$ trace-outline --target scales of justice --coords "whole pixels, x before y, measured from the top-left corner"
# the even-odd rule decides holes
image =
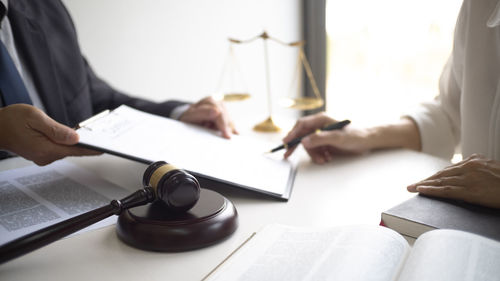
[[[265,76],[268,112],[269,116],[267,119],[255,125],[253,129],[259,132],[277,132],[281,130],[275,123],[272,118],[272,104],[270,84],[270,68],[268,46],[268,40],[271,40],[281,45],[291,47],[298,48],[298,53],[297,62],[294,75],[292,80],[291,89],[294,84],[298,86],[297,77],[302,65],[303,66],[310,84],[314,93],[314,97],[301,97],[287,98],[283,100],[283,105],[289,108],[300,110],[309,110],[318,108],[323,106],[324,102],[321,96],[315,80],[309,63],[305,55],[303,48],[306,42],[303,40],[287,43],[270,36],[265,30],[263,33],[247,40],[240,40],[232,38],[228,38],[229,42],[229,48],[228,55],[223,67],[219,84],[217,89],[221,89],[221,86],[228,68],[228,63],[232,65],[230,75],[231,87],[234,86],[235,75],[242,76],[234,51],[233,46],[237,44],[245,44],[253,42],[259,39],[263,41]],[[246,100],[251,96],[247,90],[244,80],[240,78],[243,85],[243,91],[238,92],[230,90],[229,92],[220,93],[222,100],[229,102]]]

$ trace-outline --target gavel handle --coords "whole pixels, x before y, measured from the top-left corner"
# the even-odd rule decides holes
[[[47,245],[57,240],[113,215],[118,215],[124,210],[134,207],[146,204],[153,201],[156,197],[152,188],[148,187],[139,190],[128,196],[120,200],[113,200],[110,204],[55,224],[26,235],[12,241],[0,247],[0,264],[1,264],[30,252]]]

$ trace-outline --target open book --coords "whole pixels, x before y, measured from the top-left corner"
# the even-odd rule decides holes
[[[221,137],[211,130],[136,110],[126,106],[121,106],[113,111],[97,115],[82,123],[77,131],[80,137],[80,145],[148,164],[155,161],[165,161],[177,167],[185,169],[202,178],[211,180],[211,182],[227,184],[268,195],[283,200],[289,199],[297,167],[293,161],[284,160],[282,156],[263,153],[276,145],[253,138],[247,138],[235,135],[229,140]]]
[[[398,280],[402,281],[419,280],[459,281],[464,280],[500,280],[500,243],[477,235],[455,230],[433,230],[422,235],[412,247],[396,232],[380,226],[351,226],[317,229],[308,229],[277,225],[269,225],[253,236],[207,276],[204,280],[288,280],[315,280],[384,281]]]
[[[93,173],[64,160],[60,160],[43,167],[34,165],[0,172],[0,245],[4,244],[23,236],[62,221],[108,204],[111,200],[122,198],[129,194],[127,190],[104,180]],[[113,216],[98,222],[80,231],[82,232],[116,223],[116,217]]]

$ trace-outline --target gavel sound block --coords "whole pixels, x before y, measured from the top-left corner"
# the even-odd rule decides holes
[[[231,202],[219,194],[211,190],[201,189],[200,198],[194,207],[186,212],[177,213],[166,210],[165,204],[161,201],[156,201],[150,205],[138,207],[124,211],[119,217],[117,224],[117,233],[121,240],[130,245],[141,249],[155,251],[183,251],[195,249],[211,245],[216,243],[224,239],[234,232],[237,226],[237,215],[236,210]]]
[[[233,204],[221,195],[213,191],[201,189],[195,177],[162,161],[151,164],[144,174],[143,180],[144,188],[120,200],[113,200],[110,204],[58,223],[16,239],[0,247],[0,263],[3,263],[47,245],[59,239],[113,215],[119,215],[117,226],[118,237],[126,243],[137,248],[154,251],[184,251],[196,249],[217,243],[231,235],[237,229],[237,213]]]
[[[148,205],[141,206],[126,210],[120,214],[117,224],[117,233],[119,238],[126,243],[137,248],[153,251],[165,251],[170,252],[191,250],[214,244],[224,239],[233,233],[237,227],[237,213],[233,204],[228,200],[216,192],[205,189],[200,189],[196,178],[164,162],[156,162],[148,167],[144,174],[143,181],[143,186],[151,186],[156,189],[159,199]],[[161,186],[168,187],[160,191]]]

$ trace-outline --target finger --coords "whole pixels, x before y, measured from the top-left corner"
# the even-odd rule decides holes
[[[41,133],[46,136],[55,143],[68,145],[72,145],[78,143],[79,137],[75,130],[57,122],[43,113],[38,116],[34,118],[30,118],[28,121],[28,125],[33,129]]]
[[[420,186],[432,186],[436,187],[443,186],[459,186],[464,184],[466,179],[462,176],[451,176],[449,177],[442,177],[430,179],[426,179],[408,186],[407,189],[410,192],[417,192],[417,188]]]
[[[319,153],[315,153],[315,154],[310,155],[311,158],[314,163],[322,165],[322,164],[326,163],[326,159],[323,157],[325,156]]]
[[[234,123],[232,122],[230,122],[230,127],[232,131],[233,134],[239,135],[239,132],[234,125]]]
[[[458,176],[462,175],[468,171],[472,170],[483,169],[486,165],[486,159],[480,155],[474,154],[466,159],[457,163],[447,167],[433,175],[425,179],[428,180],[439,178]]]
[[[234,131],[237,132],[232,125],[228,117],[223,103],[220,103],[211,97],[208,97],[203,99],[198,103],[200,107],[206,107],[211,108],[215,111],[212,117],[211,116],[211,121],[214,122],[216,129],[220,131],[225,138],[230,138],[230,132]]]
[[[217,130],[219,130],[222,134],[223,137],[229,139],[230,137],[230,133],[228,132],[232,129],[228,126],[228,123],[223,113],[219,111],[219,113],[213,120]]]
[[[459,162],[447,167],[426,179],[434,179],[440,177],[448,177],[458,175],[462,175],[466,170],[482,168],[485,166],[485,161],[488,161],[482,155],[478,154],[473,154],[465,159]]]
[[[434,197],[445,198],[460,200],[464,200],[466,196],[463,187],[459,186],[452,186],[448,185],[444,186],[418,186],[415,190],[421,194]]]
[[[291,141],[295,138],[303,136],[312,132],[315,130],[335,121],[335,120],[329,117],[323,113],[318,113],[318,114],[307,116],[302,118],[298,120],[292,129],[283,140],[286,143]]]
[[[339,143],[340,136],[340,132],[336,131],[332,131],[324,132],[326,131],[321,131],[310,135],[306,137],[302,140],[302,143],[305,148],[311,149],[316,147],[327,146],[333,146]]]
[[[63,158],[69,156],[85,156],[98,155],[102,154],[102,152],[75,146],[60,145],[52,143],[47,143],[43,149],[41,153],[40,152],[33,156],[27,158],[38,165],[43,166],[47,165],[55,161]]]
[[[323,164],[327,162],[327,158],[325,156],[325,150],[321,148],[314,148],[316,149],[312,149],[306,150],[310,157],[313,162],[317,164]]]
[[[300,136],[302,136],[306,134],[302,128],[303,127],[303,123],[300,121],[298,121],[294,126],[290,132],[282,139],[283,143],[287,143]]]
[[[215,126],[215,129],[222,132],[223,137],[230,138],[229,129],[225,117],[222,113],[214,104],[205,103],[195,105],[188,110],[180,119],[182,121],[195,124],[201,125],[212,128]]]
[[[332,161],[333,157],[331,153],[328,149],[325,149],[324,154],[324,158],[326,162],[328,162]]]
[[[293,152],[294,152],[297,147],[298,146],[292,146],[294,147],[290,147],[285,151],[284,156],[285,160],[286,159],[290,156],[291,156]]]
[[[460,165],[463,165],[458,163],[451,166],[445,168],[432,175],[424,180],[431,180],[439,178],[449,177],[461,175],[463,172],[461,168],[462,166]]]

